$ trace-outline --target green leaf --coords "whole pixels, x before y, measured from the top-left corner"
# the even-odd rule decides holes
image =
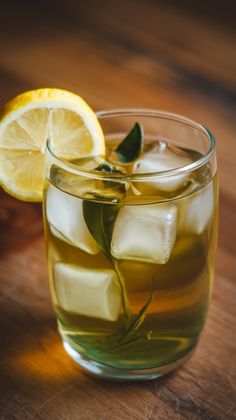
[[[110,260],[117,274],[117,275],[121,290],[122,302],[126,323],[128,323],[130,319],[131,313],[129,308],[129,304],[126,291],[125,286],[124,280],[118,268],[118,264],[116,260],[111,256],[110,250],[110,246],[112,234],[113,229],[116,217],[119,209],[118,205],[105,204],[91,201],[83,200],[83,213],[84,219],[89,230],[91,234],[97,243]]]
[[[156,282],[154,277],[152,289],[149,295],[147,300],[133,320],[129,319],[129,325],[124,329],[123,329],[111,336],[116,343],[109,348],[109,352],[114,351],[118,351],[123,348],[130,345],[143,341],[143,342],[151,340],[152,330],[149,330],[145,332],[139,332],[139,329],[145,319],[147,310],[152,301],[155,290],[155,284]]]
[[[120,285],[121,289],[122,297],[122,305],[124,310],[125,320],[125,326],[127,329],[130,324],[131,317],[131,313],[129,301],[126,290],[125,281],[123,277],[119,268],[119,264],[117,260],[114,258],[111,259],[115,271],[116,271]]]
[[[119,145],[116,149],[115,151],[118,156],[119,160],[124,163],[132,162],[134,160],[138,157],[142,150],[143,146],[143,130],[140,124],[137,122],[125,138]]]
[[[97,170],[108,173],[115,173],[122,174],[121,170],[116,167],[117,166],[112,165],[108,162],[105,161],[101,163],[96,169]]]
[[[83,213],[84,219],[89,230],[91,234],[97,243],[101,248],[108,256],[110,259],[110,245],[112,232],[114,223],[117,215],[118,209],[118,205],[105,204],[91,201],[83,200]]]
[[[146,316],[146,312],[148,308],[152,301],[154,292],[155,290],[155,281],[153,281],[153,286],[149,296],[146,302],[142,308],[140,310],[134,319],[131,323],[129,327],[126,331],[125,337],[124,338],[131,334],[135,333],[142,324]]]
[[[102,172],[111,173],[124,174],[124,170],[123,172],[118,168],[116,166],[112,165],[108,162],[105,161],[99,165],[96,169]],[[125,188],[125,184],[124,182],[114,181],[110,181],[104,180],[103,183],[104,187],[109,188],[122,193],[125,193],[126,189]]]

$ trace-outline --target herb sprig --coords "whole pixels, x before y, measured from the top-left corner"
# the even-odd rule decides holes
[[[123,163],[128,163],[133,161],[138,158],[143,148],[143,138],[144,138],[142,126],[137,122],[136,122],[133,127],[123,141],[119,144],[115,150],[116,153],[118,157],[118,160]]]
[[[150,339],[151,331],[146,333],[138,334],[138,331],[145,318],[147,310],[152,301],[155,288],[155,280],[153,283],[153,287],[147,300],[136,316],[132,316],[124,280],[122,274],[119,269],[119,262],[111,255],[110,248],[111,241],[114,224],[119,210],[119,205],[108,204],[95,202],[83,199],[83,216],[89,231],[97,243],[110,261],[117,275],[120,284],[121,290],[123,308],[125,319],[124,329],[118,332],[117,339],[116,350],[120,347],[141,339]],[[137,121],[123,141],[116,147],[115,152],[117,156],[117,161],[124,164],[129,163],[138,158],[143,148],[143,130],[141,125]],[[108,173],[122,173],[121,170],[108,162],[104,162],[97,167],[97,170]],[[111,188],[116,188],[117,182],[109,181],[104,181],[104,185]]]

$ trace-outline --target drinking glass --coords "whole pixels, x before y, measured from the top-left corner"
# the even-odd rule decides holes
[[[185,117],[165,112],[137,109],[97,112],[105,136],[106,148],[106,160],[101,156],[70,160],[64,160],[55,154],[51,140],[47,140],[46,177],[44,196],[44,221],[51,293],[59,329],[65,349],[80,366],[92,374],[112,379],[151,379],[164,375],[182,364],[194,351],[201,335],[206,320],[213,282],[217,227],[218,191],[215,139],[207,128]],[[137,121],[142,126],[144,133],[144,149],[135,162],[122,164],[116,160],[115,149]]]

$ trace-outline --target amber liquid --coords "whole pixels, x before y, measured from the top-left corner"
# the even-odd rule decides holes
[[[70,191],[67,181],[59,185],[57,172],[54,167],[45,190],[45,222],[50,281],[51,290],[60,332],[64,340],[84,357],[113,367],[142,369],[160,366],[172,362],[183,356],[193,348],[198,340],[203,328],[208,309],[213,280],[217,222],[217,177],[207,179],[205,172],[197,171],[194,175],[194,188],[187,189],[183,194],[176,190],[168,191],[168,197],[163,196],[163,191],[154,192],[153,185],[142,187],[140,196],[129,192],[122,197],[115,187],[112,195],[119,195],[116,203],[110,202],[105,198],[102,202],[102,206],[108,206],[108,214],[110,206],[117,206],[118,212],[125,206],[133,205],[142,206],[144,213],[149,203],[161,206],[171,198],[171,205],[178,209],[176,237],[169,259],[164,263],[149,262],[145,260],[116,258],[102,249],[93,256],[51,231],[51,223],[47,218],[47,195],[52,185],[64,191],[65,199],[70,194],[79,200],[82,198],[96,206],[101,206],[101,196],[80,195]],[[54,266],[59,262],[90,269],[109,269],[115,271],[118,277],[122,302],[119,314],[115,320],[102,319],[99,317],[80,314],[76,311],[63,307],[58,296]],[[201,228],[201,214],[198,209],[194,227],[183,227],[189,205],[194,206],[194,199],[207,192],[206,200],[213,200],[208,219],[203,211],[202,218],[204,219]],[[105,227],[108,237],[114,228],[114,219],[110,225],[108,219]],[[105,185],[109,190],[109,199],[114,185]]]

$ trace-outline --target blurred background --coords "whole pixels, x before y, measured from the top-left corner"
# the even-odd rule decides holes
[[[226,0],[218,4],[212,0],[205,1],[171,0],[121,0],[117,1],[105,0],[49,0],[27,1],[9,0],[1,5],[0,24],[0,102],[4,103],[12,97],[23,91],[40,87],[59,87],[72,90],[80,94],[95,110],[119,107],[138,107],[157,108],[183,114],[204,124],[215,134],[217,140],[221,182],[224,187],[221,192],[225,202],[230,203],[234,199],[231,195],[231,175],[235,166],[236,56],[235,1]],[[42,227],[39,206],[20,203],[6,196],[1,191],[0,222],[1,235],[0,250],[11,249],[28,242],[28,238],[42,233]],[[221,227],[220,233],[229,248],[233,246],[227,232]],[[231,205],[222,208],[223,217],[234,217],[229,214]],[[17,239],[21,233],[21,243]],[[33,222],[28,224],[29,219]]]
[[[39,0],[35,2],[23,0],[9,0],[2,5],[0,18],[1,46],[1,103],[22,90],[42,86],[60,86],[80,92],[95,108],[119,106],[148,106],[167,107],[178,112],[182,110],[182,100],[186,105],[197,96],[198,100],[216,102],[223,108],[229,105],[234,105],[236,81],[235,68],[235,22],[234,1],[226,0],[217,6],[216,1],[174,0],[121,0],[117,1],[101,0]],[[182,97],[180,103],[176,101],[175,96]]]

